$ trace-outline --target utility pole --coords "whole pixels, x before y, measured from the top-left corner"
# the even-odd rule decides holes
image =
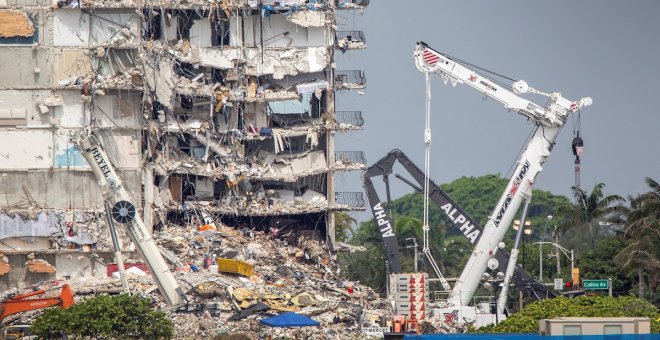
[[[539,244],[539,281],[543,282],[543,273],[542,256],[543,244]]]
[[[414,262],[414,271],[417,272],[418,272],[418,246],[416,238],[406,238],[406,241],[412,241],[413,243],[413,245],[411,246],[407,246],[405,247],[406,249],[413,248]]]
[[[561,270],[560,263],[559,248],[556,246],[556,269],[557,275],[561,274]],[[559,241],[559,236],[556,224],[554,227],[553,240],[553,241],[557,246]]]

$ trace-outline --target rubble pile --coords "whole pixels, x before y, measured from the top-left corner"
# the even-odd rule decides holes
[[[194,315],[176,312],[170,314],[174,321],[177,335],[209,336],[220,333],[247,333],[256,336],[259,318],[286,312],[296,312],[313,318],[321,323],[320,329],[308,329],[306,334],[313,338],[355,337],[360,331],[365,315],[377,315],[368,320],[375,321],[389,313],[389,305],[369,288],[343,279],[334,260],[334,256],[322,242],[291,232],[282,236],[278,229],[271,229],[267,232],[246,229],[240,230],[222,225],[216,229],[205,226],[204,231],[193,228],[169,227],[158,241],[165,248],[174,253],[180,263],[185,265],[186,271],[178,271],[177,277],[182,287],[190,289],[191,303],[203,306]],[[254,266],[254,274],[249,277],[220,273],[216,273],[215,258],[226,258],[244,261]],[[275,335],[295,336],[295,330],[286,330]]]
[[[305,329],[262,329],[270,335],[297,338],[305,333],[308,338],[321,339],[360,338],[361,326],[374,326],[390,315],[389,304],[370,288],[344,279],[335,260],[335,255],[331,253],[324,242],[315,239],[316,232],[286,233],[274,228],[264,231],[209,225],[185,227],[171,225],[158,232],[156,240],[167,255],[167,260],[176,268],[175,277],[187,296],[188,305],[175,309],[165,304],[152,277],[127,274],[131,293],[149,297],[174,321],[176,338],[207,338],[219,334],[244,333],[255,339],[258,335],[260,319],[286,312],[294,312],[311,317],[322,325]],[[67,283],[75,290],[78,301],[100,294],[117,294],[123,291],[120,279],[116,276],[105,278],[75,278]],[[235,259],[251,264],[254,269],[253,275],[246,277],[242,275],[218,272],[216,258]],[[13,316],[17,322],[29,323],[40,313],[36,311]],[[50,282],[40,287],[57,285],[63,282]]]

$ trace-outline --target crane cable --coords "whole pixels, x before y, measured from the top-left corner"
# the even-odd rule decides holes
[[[429,244],[429,201],[429,183],[430,161],[431,132],[430,123],[430,107],[431,101],[430,78],[430,73],[425,71],[425,85],[426,101],[425,124],[424,136],[425,152],[424,181],[423,206],[423,251],[445,290],[450,292],[451,288],[442,274],[430,251]]]
[[[582,156],[584,147],[584,142],[580,136],[581,128],[581,122],[580,109],[573,116],[573,135],[572,146],[571,144],[573,154],[575,157],[574,163],[575,179],[575,188],[580,189],[580,167],[581,163],[580,156]]]

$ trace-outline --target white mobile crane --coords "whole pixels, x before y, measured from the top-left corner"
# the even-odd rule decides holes
[[[507,89],[456,59],[432,49],[425,42],[418,42],[414,54],[415,66],[426,75],[427,93],[427,104],[425,137],[427,165],[425,169],[428,183],[428,171],[429,147],[431,138],[429,125],[430,105],[429,74],[438,74],[447,83],[468,85],[481,93],[502,103],[508,110],[517,112],[525,117],[536,126],[535,130],[519,160],[516,168],[503,194],[489,217],[482,234],[461,274],[450,293],[445,306],[433,312],[438,317],[444,316],[445,322],[456,322],[460,323],[476,321],[476,308],[468,305],[477,288],[490,260],[494,258],[500,244],[518,209],[522,202],[530,199],[534,180],[551,152],[559,133],[566,123],[569,114],[593,103],[589,97],[574,101],[563,98],[559,92],[545,93],[528,86],[523,80],[513,83],[512,90]],[[543,107],[519,96],[525,93],[531,93],[548,97],[548,103]],[[427,214],[425,209],[425,229],[427,229]],[[512,256],[514,262],[517,251],[513,251]],[[425,206],[428,198],[425,189]],[[507,274],[510,280],[511,272],[507,269]]]
[[[183,302],[184,294],[167,265],[149,231],[146,227],[139,214],[136,214],[136,208],[130,196],[123,186],[121,181],[114,168],[97,135],[92,131],[84,130],[72,136],[72,140],[78,149],[88,162],[102,189],[103,200],[107,207],[112,206],[108,219],[111,224],[110,217],[117,223],[126,225],[131,239],[153,276],[165,301],[170,305],[179,305]],[[113,244],[115,242],[113,233]]]

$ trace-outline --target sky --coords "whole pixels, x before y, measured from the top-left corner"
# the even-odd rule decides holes
[[[605,194],[634,195],[648,191],[644,178],[650,177],[660,181],[660,38],[660,0],[623,1],[603,0],[545,0],[541,1],[501,0],[442,1],[438,0],[373,0],[365,11],[342,11],[337,13],[338,30],[362,30],[365,34],[368,49],[336,54],[337,70],[361,69],[366,73],[367,87],[360,95],[356,91],[338,93],[335,110],[361,110],[365,121],[362,131],[336,134],[336,150],[364,151],[369,166],[395,148],[402,149],[422,170],[424,165],[424,146],[423,139],[425,104],[424,75],[415,68],[412,55],[417,41],[424,41],[434,49],[511,78],[524,80],[532,87],[544,92],[559,92],[566,98],[573,100],[588,96],[593,97],[593,105],[582,110],[580,132],[585,144],[581,165],[581,188],[591,190],[597,182],[606,183]],[[532,128],[524,117],[504,109],[503,105],[464,85],[444,85],[439,76],[432,77],[431,129],[432,133],[430,176],[436,183],[447,183],[464,176],[479,176],[492,173],[508,176]],[[571,197],[571,186],[575,185],[574,158],[571,149],[574,125],[570,117],[542,171],[536,178],[535,188]],[[337,191],[362,191],[360,172],[337,175]],[[406,185],[395,185],[393,199],[411,191]],[[533,95],[524,97],[544,107],[547,98]],[[359,221],[372,218],[368,206],[365,212],[354,215]]]

